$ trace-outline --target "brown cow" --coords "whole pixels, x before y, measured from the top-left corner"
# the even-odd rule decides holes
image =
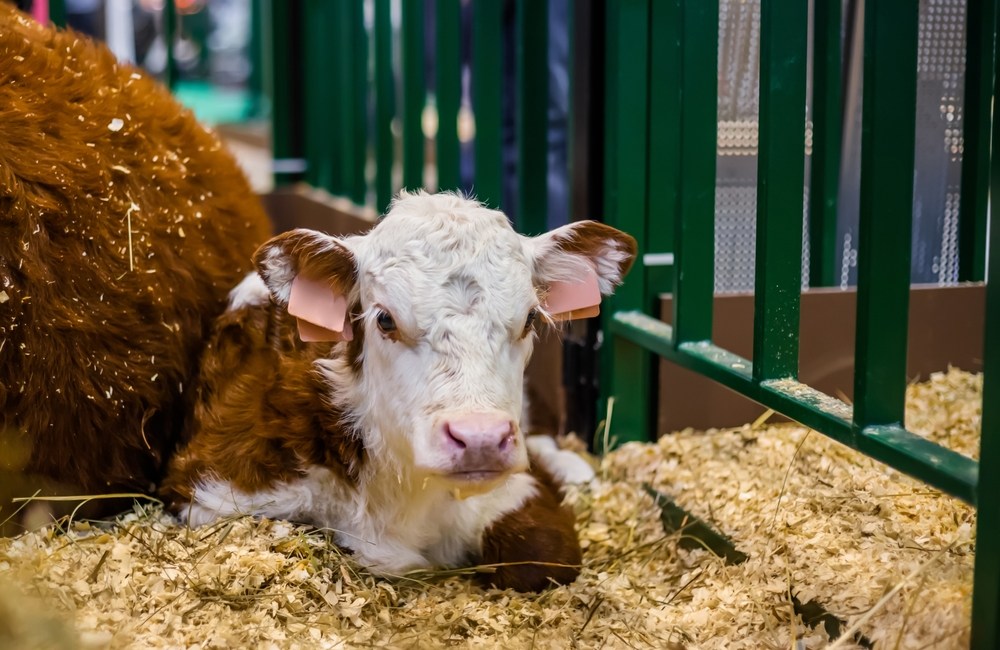
[[[0,520],[7,518],[10,493],[30,495],[45,476],[89,493],[151,490],[161,477],[187,409],[185,402],[212,319],[224,310],[227,293],[250,268],[251,253],[270,234],[267,218],[240,170],[220,142],[143,70],[119,63],[105,47],[77,34],[45,27],[0,1],[0,499]]]

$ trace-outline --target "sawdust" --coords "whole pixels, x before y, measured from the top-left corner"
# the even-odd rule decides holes
[[[819,603],[847,624],[857,621],[865,638],[884,648],[957,648],[967,646],[974,544],[974,510],[800,426],[760,424],[733,430],[677,433],[652,444],[629,444],[603,458],[599,480],[571,491],[567,498],[577,511],[586,564],[577,583],[535,595],[480,589],[467,570],[375,578],[354,566],[321,532],[283,522],[239,518],[194,530],[185,529],[155,507],[140,506],[116,523],[78,521],[0,542],[0,647],[69,647],[66,634],[53,641],[39,631],[68,634],[66,623],[49,623],[53,612],[73,625],[80,648],[237,648],[460,647],[821,648],[831,641],[826,628],[806,625],[791,601]],[[974,456],[978,445],[981,377],[951,370],[909,390],[907,424],[911,429]],[[731,566],[707,551],[682,548],[682,533],[666,533],[644,484],[653,486],[730,537],[749,560]],[[28,601],[11,594],[12,584],[32,596]],[[23,628],[39,628],[29,646]],[[47,603],[41,615],[32,598]]]
[[[677,622],[711,647],[789,647],[785,634],[791,627],[789,591],[803,604],[814,600],[847,622],[866,613],[882,596],[937,553],[942,555],[873,615],[861,633],[880,648],[960,648],[968,645],[974,547],[974,509],[810,430],[792,424],[707,432],[685,431],[661,438],[657,445],[627,445],[607,459],[617,471],[612,476],[620,482],[645,481],[676,498],[680,505],[733,539],[737,548],[751,557],[744,565],[725,567],[691,592],[695,606]],[[907,390],[907,426],[913,431],[971,456],[977,456],[981,413],[981,377],[951,369]],[[698,617],[700,609],[713,612],[705,626]],[[756,641],[736,640],[752,634]]]

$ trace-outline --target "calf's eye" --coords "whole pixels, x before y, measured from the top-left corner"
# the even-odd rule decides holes
[[[538,310],[533,308],[528,312],[525,323],[524,328],[525,331],[529,330],[533,325],[538,315]]]
[[[394,332],[397,328],[396,324],[392,316],[387,311],[379,311],[376,317],[376,323],[379,329],[384,333]]]

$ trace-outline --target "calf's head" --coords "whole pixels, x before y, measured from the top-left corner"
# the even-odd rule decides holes
[[[454,194],[403,194],[394,202],[386,216],[366,235],[340,238],[300,229],[271,239],[256,252],[257,267],[276,303],[298,318],[301,339],[345,341],[315,363],[328,381],[331,401],[344,409],[362,437],[369,456],[424,481],[442,481],[467,493],[489,490],[510,473],[527,468],[527,455],[519,424],[523,395],[523,374],[532,350],[535,326],[542,320],[592,315],[602,294],[609,294],[631,266],[636,246],[631,236],[596,222],[578,222],[534,238],[515,233],[504,214]]]

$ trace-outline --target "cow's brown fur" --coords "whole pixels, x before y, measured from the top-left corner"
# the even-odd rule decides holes
[[[320,278],[342,295],[349,295],[357,277],[356,263],[353,254],[347,249],[332,242],[328,244],[321,243],[307,230],[293,230],[276,236],[254,254],[254,260],[259,273],[266,284],[270,283],[270,272],[266,260],[269,254],[277,254],[278,251],[294,263],[294,272],[313,278]],[[332,250],[327,246],[337,246],[336,251]]]
[[[576,253],[591,257],[595,255],[604,242],[611,240],[621,246],[625,255],[619,265],[619,276],[624,277],[630,269],[635,259],[638,250],[636,240],[632,237],[600,222],[592,221],[582,221],[575,224],[576,228],[571,232],[567,238],[559,242],[559,247],[566,252]]]
[[[329,284],[339,295],[350,296],[357,280],[357,271],[354,255],[345,248],[339,248],[335,251],[325,249],[311,236],[302,230],[294,230],[277,235],[255,252],[253,258],[260,277],[268,284],[271,272],[266,262],[269,253],[278,250],[289,259],[294,261],[295,273]],[[347,346],[347,358],[350,366],[357,374],[362,371],[361,356],[364,340],[364,332],[359,323],[352,339]],[[359,305],[355,302],[351,309],[351,322],[357,324]],[[285,310],[278,310],[285,315]]]
[[[190,501],[192,488],[202,477],[218,475],[249,494],[298,477],[311,466],[327,467],[346,482],[355,483],[365,458],[362,444],[345,423],[341,412],[329,403],[324,379],[317,373],[312,361],[328,354],[331,343],[302,343],[295,334],[294,322],[283,309],[268,303],[227,312],[219,319],[207,348],[196,391],[197,402],[188,430],[197,433],[172,462],[161,492],[177,509]],[[364,338],[360,325],[354,329],[358,342]]]
[[[269,235],[267,218],[236,164],[217,139],[142,71],[118,63],[107,49],[79,35],[43,27],[5,3],[0,5],[0,290],[0,462],[6,449],[27,449],[17,469],[76,484],[84,491],[149,490],[160,477],[185,413],[185,401],[211,320],[223,310],[227,293],[249,269],[251,252]]]

